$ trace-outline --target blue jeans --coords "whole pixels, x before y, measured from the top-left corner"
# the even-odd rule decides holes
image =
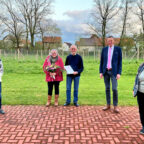
[[[111,104],[111,100],[110,87],[110,78],[112,83],[113,98],[113,105],[116,106],[118,105],[118,94],[117,87],[118,83],[117,85],[117,80],[112,73],[112,71],[106,71],[105,76],[104,74],[104,79],[106,91],[106,97],[107,105],[110,105]]]
[[[71,103],[71,86],[73,79],[74,81],[74,94],[73,92],[74,98],[73,103],[77,103],[78,99],[78,92],[79,84],[80,76],[75,77],[69,76],[67,76],[66,86],[67,88],[66,92],[67,98],[66,103]]]
[[[1,81],[0,83],[0,110],[1,108]]]

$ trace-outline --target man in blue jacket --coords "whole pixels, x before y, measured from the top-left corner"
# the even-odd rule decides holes
[[[67,74],[66,86],[67,90],[66,91],[67,99],[65,104],[63,105],[66,106],[70,105],[71,101],[71,86],[73,80],[74,82],[74,97],[73,104],[77,107],[80,105],[76,102],[78,102],[78,93],[79,83],[81,72],[82,72],[84,68],[83,66],[83,62],[82,57],[78,54],[77,53],[77,47],[74,45],[73,44],[70,48],[71,54],[68,56],[67,56],[66,60],[65,65],[70,65],[74,71],[73,74]]]
[[[110,87],[110,78],[112,83],[113,99],[114,111],[115,113],[119,113],[119,111],[117,107],[118,103],[118,97],[117,84],[117,80],[121,78],[120,77],[122,69],[122,52],[120,47],[114,46],[114,38],[111,36],[107,38],[107,40],[108,46],[102,49],[101,57],[100,62],[100,78],[102,79],[104,75],[105,88],[106,90],[106,96],[107,106],[102,109],[105,111],[110,109],[111,102]]]

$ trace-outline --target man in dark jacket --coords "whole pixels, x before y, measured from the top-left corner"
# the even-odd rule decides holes
[[[104,75],[105,89],[106,87],[106,94],[107,106],[102,109],[105,111],[109,109],[110,109],[111,102],[110,89],[110,80],[111,78],[113,94],[113,98],[114,112],[118,113],[119,111],[117,107],[118,103],[118,99],[117,84],[117,80],[121,78],[120,77],[122,69],[122,52],[120,47],[114,46],[114,39],[111,35],[107,40],[108,46],[102,49],[101,57],[100,62],[100,78],[102,79]]]
[[[67,74],[66,89],[67,89],[66,91],[67,99],[65,104],[63,105],[66,106],[70,105],[71,101],[71,85],[73,80],[74,82],[74,99],[73,101],[74,105],[78,107],[80,105],[76,102],[78,102],[78,89],[79,85],[80,75],[83,70],[83,62],[82,57],[78,54],[77,53],[77,47],[74,45],[73,44],[70,48],[71,54],[68,56],[67,56],[66,60],[65,65],[70,65],[74,72],[72,73],[74,74]]]

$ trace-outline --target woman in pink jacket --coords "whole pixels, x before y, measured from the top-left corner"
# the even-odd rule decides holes
[[[43,69],[46,74],[46,81],[48,84],[48,100],[46,105],[47,107],[50,106],[51,102],[51,101],[53,86],[55,87],[55,104],[53,105],[58,106],[59,89],[60,80],[61,81],[63,81],[63,77],[62,70],[64,70],[64,65],[62,59],[58,54],[57,50],[53,49],[52,49],[49,56],[45,59],[45,61],[43,65]]]

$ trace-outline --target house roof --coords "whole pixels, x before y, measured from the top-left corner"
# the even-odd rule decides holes
[[[34,44],[37,44],[42,45],[42,42],[40,41],[38,41]]]
[[[67,42],[63,42],[68,45],[69,49],[72,44]]]
[[[23,38],[20,42],[20,43],[25,44],[26,44],[26,40],[24,39]],[[31,43],[29,39],[28,42],[29,45]]]
[[[44,43],[60,43],[62,41],[61,38],[62,37],[44,37],[43,40]]]
[[[98,38],[98,36],[94,35],[93,35],[89,38],[80,38],[80,39],[78,42],[77,40],[75,44],[79,46],[102,46],[102,38]],[[120,41],[120,38],[114,38],[115,44],[116,45],[118,45]],[[107,37],[105,40],[106,46],[107,44]]]
[[[85,46],[97,46],[95,45],[100,46],[101,46],[101,39],[93,36],[89,38],[80,38],[80,41],[76,41],[76,45]]]
[[[75,44],[75,45],[79,46],[80,45],[80,41],[76,41]]]

